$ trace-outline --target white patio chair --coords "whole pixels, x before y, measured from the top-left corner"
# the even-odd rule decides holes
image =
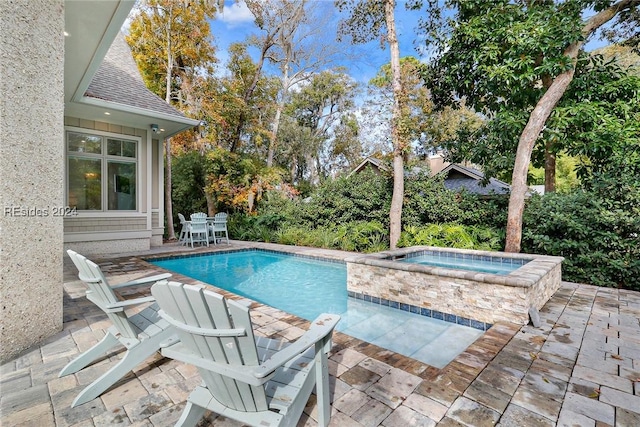
[[[146,359],[160,349],[161,345],[167,345],[177,341],[175,329],[165,320],[158,315],[158,307],[151,296],[133,299],[123,300],[115,294],[114,289],[152,283],[169,278],[171,274],[167,273],[139,279],[113,286],[109,285],[98,265],[72,250],[67,251],[79,272],[79,277],[88,287],[86,297],[104,311],[113,324],[101,341],[68,363],[59,373],[60,377],[78,372],[99,358],[103,357],[115,347],[121,344],[126,348],[126,352],[118,363],[82,390],[72,403],[71,408],[94,399],[100,395]],[[153,303],[138,313],[130,316],[124,311],[126,309],[149,303]]]
[[[227,220],[228,214],[222,212],[214,215],[213,221],[211,223],[211,228],[210,228],[215,245],[218,241],[218,239],[221,241],[223,237],[228,245],[229,241],[227,227]]]
[[[192,248],[196,242],[204,243],[209,247],[209,229],[207,223],[207,217],[205,213],[195,213],[191,215],[190,228],[190,239]]]
[[[163,355],[196,366],[203,380],[188,397],[187,404],[176,426],[195,426],[207,410],[253,426],[295,426],[315,386],[318,409],[318,425],[326,427],[330,420],[328,358],[332,332],[341,317],[333,314],[323,314],[313,321],[309,330],[292,344],[254,336],[248,307],[202,287],[172,282],[162,282],[154,285],[151,290],[161,309],[160,316],[176,327],[181,341],[163,349]]]
[[[190,221],[187,221],[183,214],[179,213],[178,212],[178,217],[180,221],[181,226],[181,230],[179,236],[179,243],[182,245],[186,245],[190,240]]]

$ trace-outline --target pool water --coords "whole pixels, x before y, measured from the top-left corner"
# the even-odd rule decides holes
[[[501,275],[505,275],[521,267],[524,263],[512,262],[512,260],[493,259],[486,257],[488,259],[477,259],[456,257],[455,255],[446,253],[436,253],[432,254],[425,254],[407,257],[397,261],[408,263],[414,263],[432,266],[458,269],[488,273]]]
[[[342,315],[337,330],[368,342],[437,367],[443,367],[483,333],[479,330],[347,297],[346,266],[341,263],[319,260],[266,251],[253,250],[248,251],[227,252],[195,257],[184,257],[150,261],[155,265],[190,277],[309,320],[315,319],[319,314],[327,312]]]

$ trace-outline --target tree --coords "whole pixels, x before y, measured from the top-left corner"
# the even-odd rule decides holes
[[[430,98],[430,92],[423,82],[421,76],[424,65],[417,58],[410,56],[400,58],[400,76],[406,107],[402,119],[402,125],[406,139],[411,142],[424,142],[432,140],[430,125],[432,121],[432,114],[433,104]],[[370,81],[370,94],[374,95],[367,101],[368,109],[376,117],[391,117],[394,97],[392,82],[392,70],[390,64],[384,64],[377,74]],[[381,123],[386,131],[389,133],[391,123]],[[406,162],[410,151],[406,149],[404,153]]]
[[[280,12],[286,9],[290,13],[293,9],[293,16],[295,16],[297,9],[296,2],[290,2],[286,0],[246,0],[245,3],[254,16],[256,26],[265,33],[260,36],[253,36],[249,37],[248,44],[252,45],[257,47],[259,51],[258,60],[252,67],[251,73],[242,77],[246,82],[242,95],[242,101],[244,105],[248,104],[253,96],[263,75],[263,69],[266,61],[269,57],[277,43],[278,38],[281,33],[286,22],[282,20]],[[239,109],[238,116],[235,127],[232,131],[230,151],[234,152],[240,147],[248,116],[248,111],[245,109]],[[279,4],[283,8],[278,8]]]
[[[217,7],[212,2],[202,1],[187,3],[181,0],[146,0],[138,7],[131,22],[130,33],[127,39],[147,87],[155,93],[165,98],[167,103],[175,104],[184,111],[194,107],[192,86],[194,82],[194,76],[211,71],[215,59],[208,19],[213,17]],[[165,171],[165,207],[169,239],[175,239],[172,207],[171,138],[166,138],[165,143],[166,166]],[[158,83],[164,81],[164,88]]]
[[[437,61],[430,79],[440,91],[436,96],[447,98],[464,95],[473,106],[484,111],[491,119],[490,124],[497,135],[504,128],[503,136],[507,136],[517,129],[517,145],[513,168],[505,250],[511,252],[519,252],[522,232],[522,216],[527,185],[527,172],[535,144],[539,139],[551,114],[569,87],[574,77],[580,53],[587,39],[603,26],[616,18],[618,22],[630,22],[638,19],[637,12],[638,0],[571,0],[559,2],[544,0],[519,1],[493,0],[470,2],[452,0],[446,3],[457,8],[456,20],[451,20]],[[632,31],[637,31],[637,27],[628,27]],[[524,117],[517,112],[525,110]]]
[[[306,139],[311,144],[304,147],[305,162],[310,175],[311,184],[318,184],[320,177],[325,175],[320,161],[327,142],[335,137],[336,127],[346,132],[348,128],[340,128],[340,123],[345,124],[348,119],[346,115],[353,107],[353,100],[357,86],[355,82],[340,69],[323,71],[312,76],[308,83],[292,94],[288,114],[295,118],[299,125],[310,130],[310,138]]]
[[[404,120],[408,115],[407,104],[407,94],[402,85],[398,40],[395,27],[395,0],[386,0],[382,2],[375,0],[336,0],[336,4],[340,10],[350,10],[350,17],[342,23],[341,34],[349,34],[353,43],[363,43],[379,38],[384,39],[389,46],[391,61],[391,85],[393,89],[393,100],[391,133],[393,148],[393,192],[389,216],[390,228],[390,247],[394,250],[400,237],[401,229],[402,207],[404,195],[404,156],[409,146],[409,139]]]
[[[326,3],[318,2],[280,0],[272,5],[272,14],[280,29],[276,38],[276,44],[268,57],[269,61],[277,65],[280,71],[280,85],[275,114],[271,126],[271,134],[266,160],[268,168],[273,165],[274,157],[278,144],[278,132],[282,115],[289,98],[291,89],[310,79],[313,74],[332,62],[337,53],[343,54],[338,45],[326,38],[327,29],[330,24],[331,13],[327,13],[326,7],[319,7]]]

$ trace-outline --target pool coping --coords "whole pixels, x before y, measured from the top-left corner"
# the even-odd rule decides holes
[[[437,275],[444,277],[462,279],[507,286],[527,288],[535,285],[544,275],[541,271],[547,272],[550,268],[562,262],[565,258],[555,256],[487,251],[426,246],[411,246],[413,247],[402,248],[374,253],[354,256],[346,258],[344,262],[406,271]],[[472,254],[480,258],[485,257],[493,258],[500,257],[504,254],[511,258],[525,260],[528,262],[506,275],[502,275],[449,268],[429,266],[422,264],[397,262],[394,258],[404,257],[409,254],[418,251],[430,251],[449,252],[462,255]]]

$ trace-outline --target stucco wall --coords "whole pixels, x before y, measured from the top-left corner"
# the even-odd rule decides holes
[[[63,208],[63,130],[64,4],[62,0],[16,0],[0,2],[0,112],[0,222],[0,361],[5,361],[62,328],[63,277],[62,272],[63,222],[58,209]]]

